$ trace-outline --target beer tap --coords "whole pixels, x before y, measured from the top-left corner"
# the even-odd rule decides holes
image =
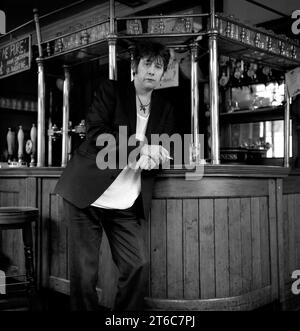
[[[72,123],[70,120],[69,125],[69,134],[68,151],[68,159],[69,161],[71,157],[72,143],[72,135],[74,134],[78,134],[81,139],[84,139],[86,133],[85,120],[80,120],[82,121],[78,124],[80,125],[75,126],[73,130],[72,127]]]
[[[72,145],[72,135],[77,134],[78,134],[81,139],[85,138],[86,132],[85,120],[81,120],[81,121],[78,125],[73,128],[72,127],[72,123],[70,120],[68,123],[68,143],[67,158],[69,161],[71,157]],[[56,141],[58,137],[62,136],[63,132],[62,128],[58,128],[56,124],[53,125],[53,126],[48,129],[49,147],[49,155],[52,155],[52,141]],[[52,162],[50,165],[48,161],[48,166],[52,166]]]
[[[53,126],[48,129],[48,136],[54,141],[56,141],[57,137],[61,135],[62,134],[62,130],[58,128],[56,124],[53,125]]]
[[[80,120],[82,121],[78,124],[80,125],[75,126],[75,128],[71,130],[72,132],[77,134],[79,135],[81,139],[85,138],[86,132],[85,120]]]
[[[59,129],[55,123],[52,127],[52,122],[49,122],[48,137],[48,166],[51,167],[52,165],[52,158],[53,146],[52,142],[57,140],[57,139],[62,132],[63,131]]]

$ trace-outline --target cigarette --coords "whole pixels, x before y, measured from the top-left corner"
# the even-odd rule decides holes
[[[173,158],[167,155],[166,157],[170,160],[173,160]]]

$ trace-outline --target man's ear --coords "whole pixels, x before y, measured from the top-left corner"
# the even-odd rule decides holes
[[[134,76],[137,72],[137,67],[134,61],[133,63],[132,61],[131,65],[131,69],[133,73]]]

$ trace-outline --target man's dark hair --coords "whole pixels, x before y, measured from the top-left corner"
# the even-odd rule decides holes
[[[145,41],[136,43],[134,48],[133,59],[136,69],[141,59],[145,57],[150,59],[151,60],[155,60],[159,58],[161,58],[163,62],[163,68],[166,72],[170,57],[170,53],[168,49],[163,45],[156,42]]]

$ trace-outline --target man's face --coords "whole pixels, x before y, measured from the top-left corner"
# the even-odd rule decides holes
[[[147,57],[143,57],[140,61],[137,68],[135,76],[135,80],[140,86],[141,87],[148,90],[152,90],[158,86],[164,72],[163,67],[163,62],[161,58],[153,59]]]

